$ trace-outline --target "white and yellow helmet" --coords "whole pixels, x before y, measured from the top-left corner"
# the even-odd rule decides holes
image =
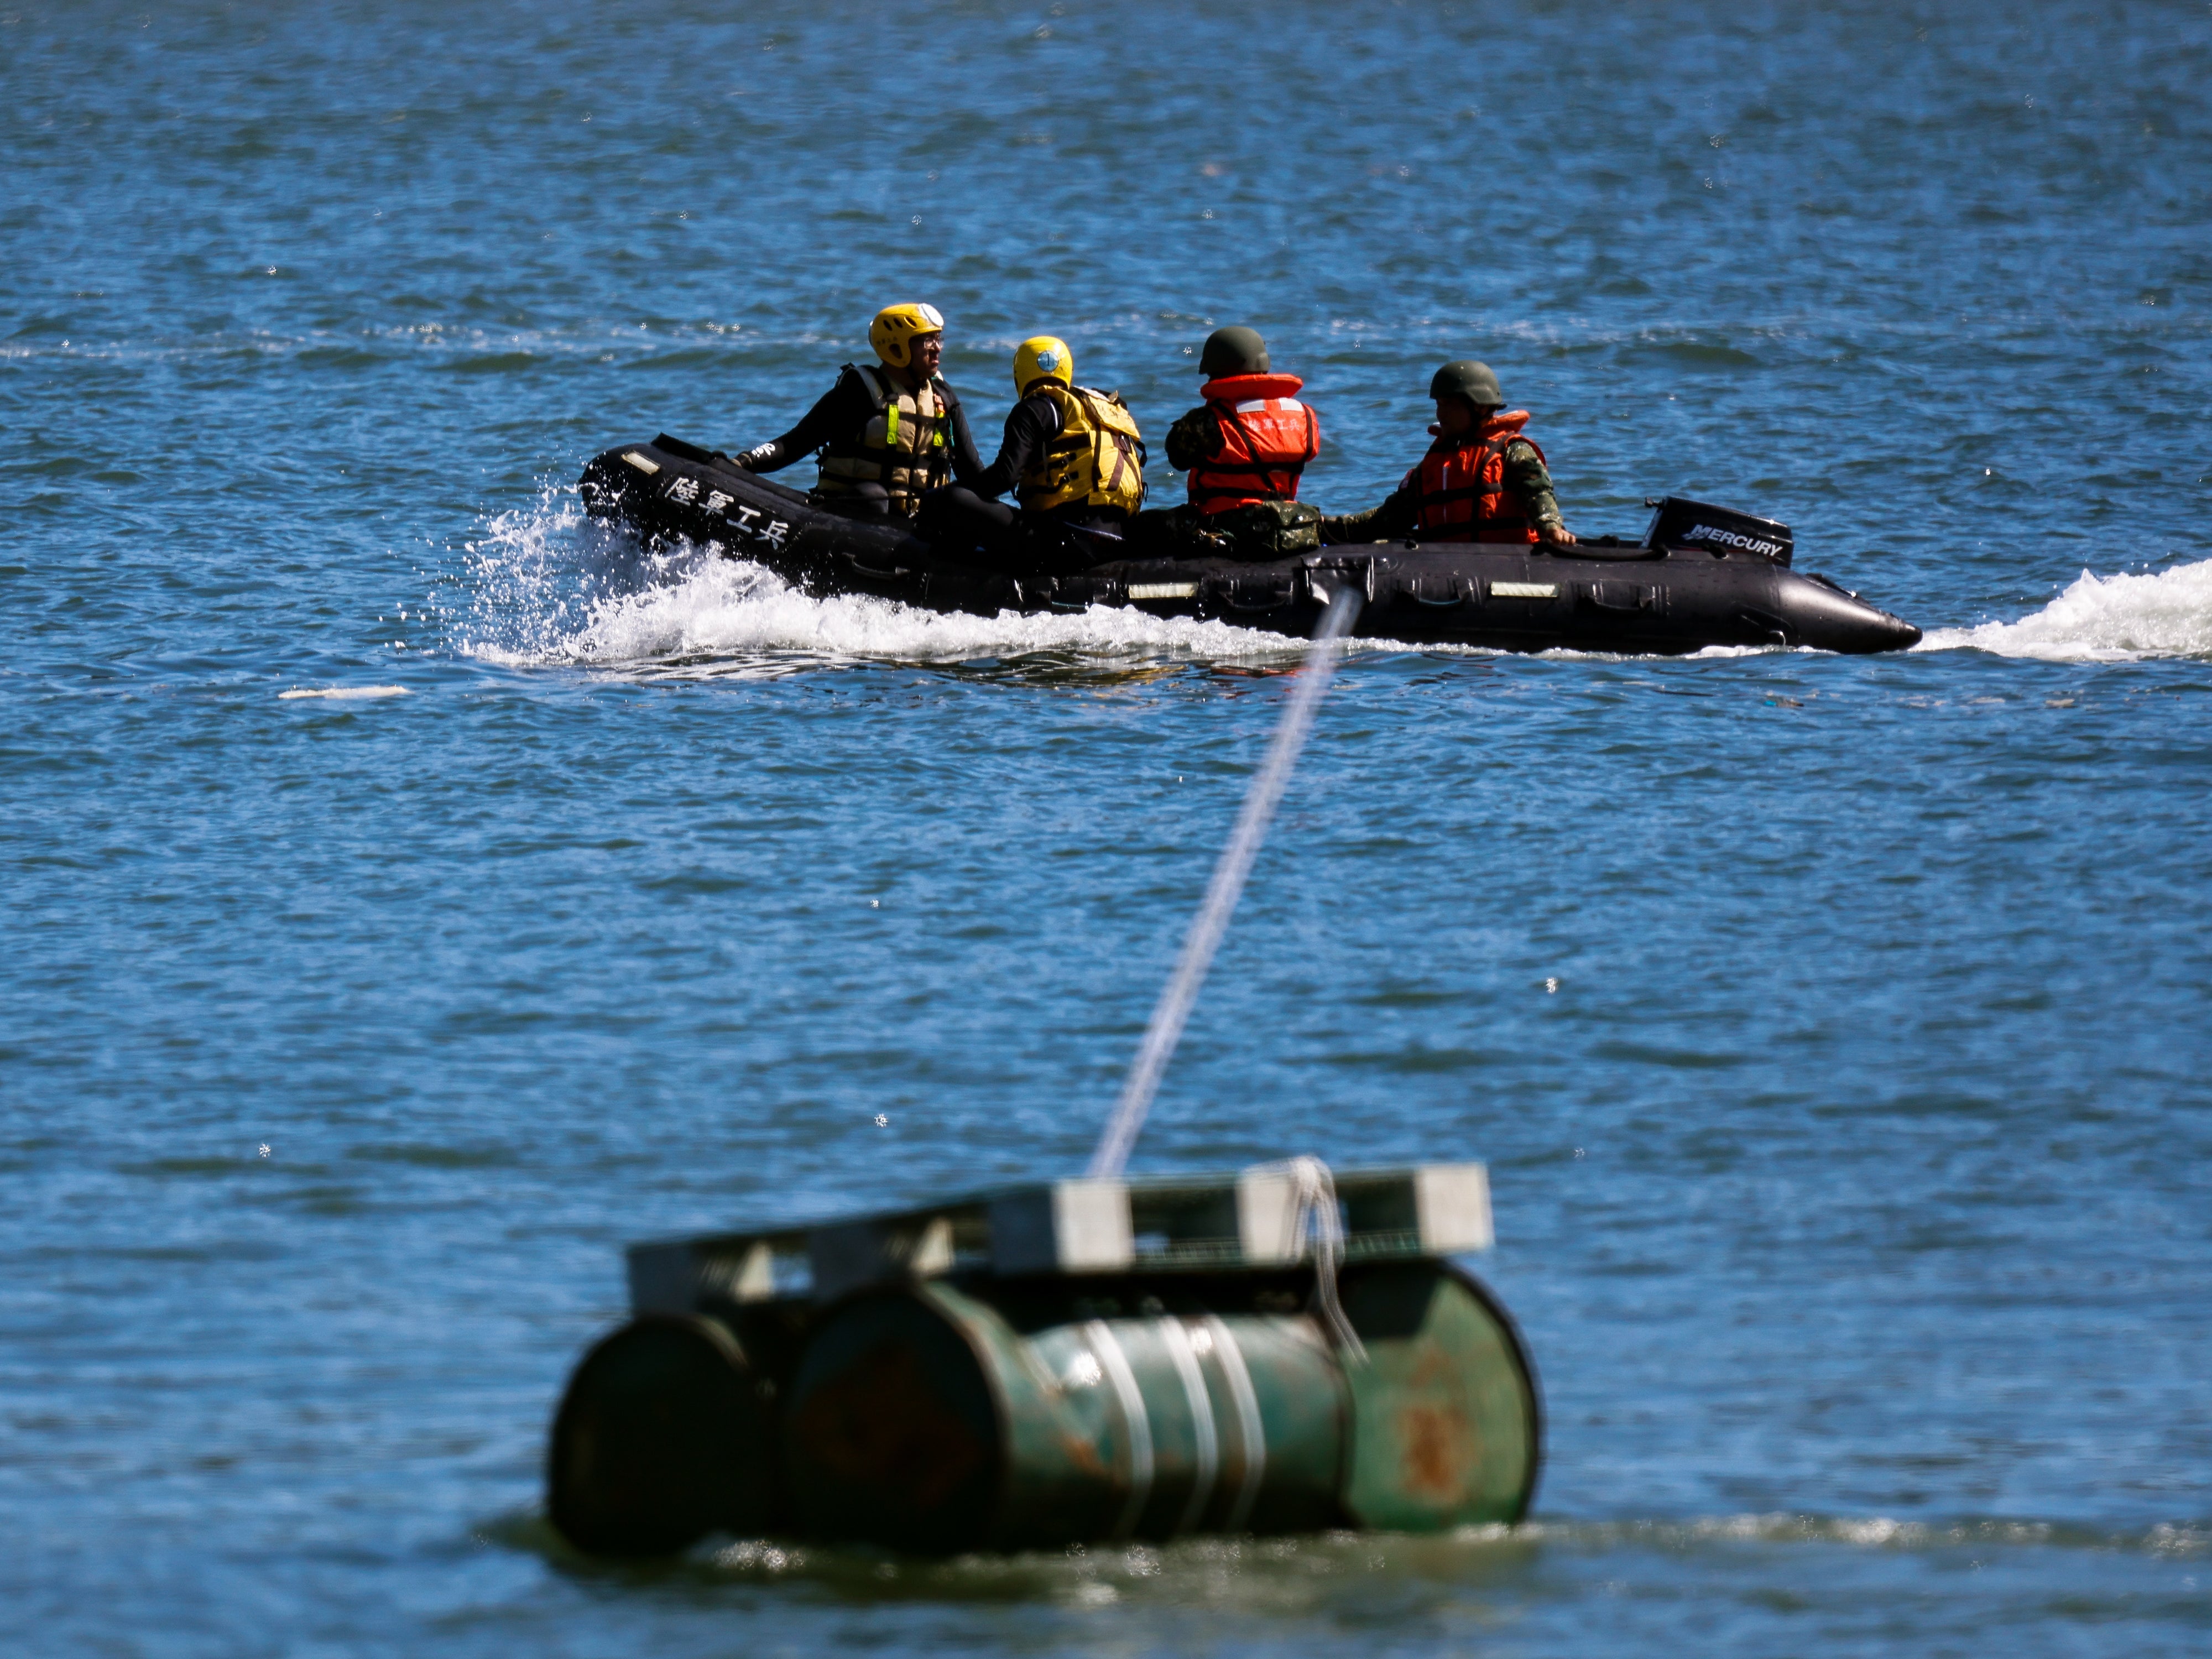
[[[1064,386],[1073,387],[1073,353],[1065,341],[1053,336],[1038,336],[1022,342],[1013,359],[1013,378],[1018,396],[1024,396],[1038,380],[1054,380]]]
[[[902,368],[910,366],[912,343],[922,336],[942,333],[945,325],[943,317],[932,305],[905,303],[888,307],[877,313],[869,329],[869,341],[881,361],[888,366]]]

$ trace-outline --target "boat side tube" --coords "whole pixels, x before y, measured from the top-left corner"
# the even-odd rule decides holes
[[[1856,654],[1905,648],[1919,641],[1920,630],[1822,576],[1790,569],[1787,526],[1689,502],[1663,507],[1654,529],[1679,521],[1694,542],[1622,542],[1608,537],[1565,547],[1392,542],[1337,547],[1293,559],[1250,563],[1218,558],[1114,560],[1073,576],[1014,576],[945,558],[902,524],[842,515],[711,453],[665,435],[595,457],[580,483],[586,509],[661,543],[681,543],[761,564],[811,594],[861,593],[939,611],[988,615],[1129,605],[1155,615],[1216,620],[1302,638],[1310,633],[1331,585],[1356,579],[1368,598],[1359,631],[1370,638],[1522,651],[1566,649],[1630,654],[1680,654],[1714,646],[1803,647]]]

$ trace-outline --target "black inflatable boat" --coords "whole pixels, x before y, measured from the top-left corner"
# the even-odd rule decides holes
[[[1651,526],[1638,543],[1607,537],[1565,549],[1405,542],[1338,546],[1274,562],[1146,559],[1104,562],[1076,576],[1015,576],[945,559],[898,524],[846,517],[705,450],[665,434],[599,454],[584,470],[580,489],[589,513],[623,522],[653,540],[682,541],[762,564],[810,594],[866,594],[941,612],[1071,611],[1101,605],[1216,620],[1301,637],[1310,632],[1332,591],[1351,582],[1366,596],[1358,632],[1365,637],[1535,651],[1560,647],[1624,653],[1682,653],[1711,646],[1800,646],[1853,654],[1899,649],[1917,642],[1921,631],[1822,576],[1791,570],[1792,541],[1786,526],[1675,497],[1658,501]]]

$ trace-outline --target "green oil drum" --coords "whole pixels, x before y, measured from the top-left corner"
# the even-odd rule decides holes
[[[553,1524],[576,1548],[600,1557],[672,1554],[713,1531],[756,1536],[769,1529],[775,1496],[775,1446],[766,1389],[732,1331],[711,1317],[648,1315],[634,1320],[593,1346],[579,1364],[556,1416],[549,1454],[549,1512]]]
[[[812,1534],[933,1553],[1054,1545],[1113,1537],[1163,1538],[1189,1530],[1301,1530],[1332,1521],[1348,1402],[1334,1363],[1308,1322],[1293,1316],[1182,1315],[1071,1320],[1024,1335],[994,1307],[944,1282],[927,1282],[901,1291],[864,1296],[829,1316],[808,1346],[787,1402],[784,1443],[799,1520]]]
[[[1410,1261],[1364,1266],[1345,1273],[1340,1286],[1342,1306],[1368,1352],[1365,1363],[1348,1362],[1343,1369],[1352,1401],[1351,1454],[1340,1498],[1347,1522],[1362,1528],[1418,1532],[1522,1519],[1533,1498],[1541,1455],[1540,1398],[1530,1360],[1510,1320],[1479,1280],[1443,1261]]]
[[[1364,1360],[1338,1352],[1308,1313],[1222,1311],[1136,1297],[1137,1316],[1084,1316],[1083,1299],[1064,1297],[1056,1310],[939,1279],[860,1295],[827,1312],[808,1341],[784,1403],[783,1454],[798,1520],[812,1535],[937,1553],[1209,1532],[1286,1533],[1349,1523],[1419,1530],[1521,1516],[1536,1479],[1539,1429],[1534,1381],[1510,1324],[1474,1280],[1443,1262],[1424,1259],[1348,1271],[1341,1285],[1346,1313],[1368,1350]]]

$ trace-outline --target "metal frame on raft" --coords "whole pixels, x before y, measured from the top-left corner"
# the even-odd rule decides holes
[[[822,1303],[866,1285],[981,1271],[1001,1277],[1033,1273],[1167,1273],[1283,1266],[1306,1259],[1311,1243],[1300,1231],[1303,1212],[1294,1177],[1281,1166],[1264,1165],[1226,1177],[1134,1180],[1083,1178],[1024,1186],[883,1214],[797,1227],[727,1233],[631,1246],[627,1254],[633,1311],[681,1312],[797,1296]],[[1494,1243],[1486,1166],[1478,1163],[1335,1174],[1333,1183],[1343,1214],[1345,1262],[1483,1251]]]
[[[1448,1258],[1492,1243],[1487,1172],[1479,1163],[1340,1173],[1321,1200],[1299,1165],[1267,1165],[1211,1178],[1060,1180],[860,1218],[640,1244],[627,1253],[634,1319],[586,1354],[553,1425],[549,1486],[551,1519],[570,1542],[592,1554],[645,1555],[679,1550],[709,1533],[802,1536],[935,1553],[1212,1532],[1275,1533],[1349,1526],[1420,1531],[1520,1519],[1534,1492],[1540,1456],[1540,1405],[1533,1367],[1509,1316],[1480,1281]]]

